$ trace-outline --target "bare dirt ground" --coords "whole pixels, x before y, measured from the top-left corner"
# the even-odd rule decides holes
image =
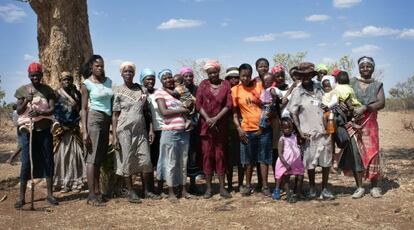
[[[142,204],[130,204],[124,199],[113,199],[108,202],[106,207],[92,207],[85,203],[85,193],[79,194],[56,194],[60,202],[60,206],[52,207],[45,202],[45,188],[40,185],[36,186],[35,203],[36,211],[26,211],[30,205],[26,205],[25,210],[17,211],[12,207],[18,196],[18,187],[19,163],[9,165],[4,163],[15,146],[15,131],[5,119],[0,120],[0,198],[7,196],[5,200],[0,202],[0,225],[2,229],[40,228],[45,229],[57,228],[84,229],[132,228],[145,229],[275,229],[347,229],[351,228],[366,229],[414,229],[414,133],[403,128],[402,120],[414,121],[414,112],[381,112],[379,116],[381,153],[383,154],[384,178],[381,184],[384,194],[382,199],[373,199],[368,193],[364,198],[357,200],[352,200],[350,196],[355,188],[353,179],[339,175],[331,174],[330,184],[338,199],[331,201],[303,201],[293,204],[289,204],[284,201],[276,201],[257,195],[249,197],[241,197],[239,193],[233,193],[233,199],[223,200],[217,194],[210,200],[199,199],[195,200],[180,199],[177,204],[173,204],[166,200],[144,200]],[[320,182],[320,174],[316,180]],[[26,200],[30,199],[28,195]]]

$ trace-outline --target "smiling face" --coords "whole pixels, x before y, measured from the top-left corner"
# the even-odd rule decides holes
[[[263,60],[261,61],[259,61],[257,66],[256,67],[256,71],[258,72],[259,76],[263,76],[267,73],[269,72],[269,66],[267,62]]]
[[[329,80],[324,80],[322,83],[322,87],[324,92],[327,93],[332,91],[332,88]]]
[[[172,75],[173,74],[167,73],[165,73],[161,78],[161,83],[164,88],[173,89],[174,89],[174,79]]]
[[[133,67],[129,66],[126,67],[122,70],[122,74],[121,74],[123,78],[125,84],[130,84],[134,81],[133,80],[135,73]]]
[[[292,122],[286,121],[282,121],[281,125],[282,131],[285,137],[286,136],[290,136],[292,134],[293,130],[293,126]]]
[[[229,82],[230,82],[231,86],[232,87],[239,84],[240,81],[239,76],[230,76],[226,78]]]
[[[371,78],[374,71],[374,68],[372,64],[368,63],[363,63],[359,65],[359,70],[361,77],[367,79]]]
[[[194,74],[190,72],[189,72],[187,73],[186,73],[182,75],[184,79],[184,84],[188,87],[194,85]]]
[[[149,75],[145,77],[143,81],[143,82],[144,88],[145,86],[148,90],[152,90],[154,89],[155,81],[155,76],[153,75]]]
[[[277,73],[274,77],[275,81],[277,84],[278,85],[283,85],[285,82],[285,78],[284,74],[280,73]]]

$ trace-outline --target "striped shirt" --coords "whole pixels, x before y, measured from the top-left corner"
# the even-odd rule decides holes
[[[175,114],[177,115],[168,116],[168,117],[161,115],[163,119],[164,123],[165,124],[162,124],[161,130],[184,130],[185,128],[185,121],[184,117],[180,114]],[[157,90],[156,90],[154,94],[155,94],[155,102],[159,99],[164,99],[166,104],[167,109],[172,110],[176,110],[182,108],[182,104],[181,101],[175,98],[161,88]]]

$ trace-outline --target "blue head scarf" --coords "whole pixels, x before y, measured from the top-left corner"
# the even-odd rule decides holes
[[[145,77],[149,76],[153,75],[151,76],[156,76],[156,72],[153,70],[148,68],[144,68],[140,73],[140,83],[142,84],[145,78]]]
[[[158,74],[158,79],[161,80],[162,76],[168,73],[172,75],[172,71],[169,69],[165,69],[161,70]]]

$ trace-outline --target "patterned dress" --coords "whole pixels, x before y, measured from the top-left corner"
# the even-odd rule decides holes
[[[152,172],[152,166],[150,156],[150,151],[148,139],[148,134],[146,124],[146,119],[149,110],[147,108],[147,96],[143,91],[139,84],[135,84],[131,89],[123,85],[113,89],[114,93],[113,112],[120,112],[116,129],[116,133],[121,147],[121,151],[116,151],[115,174],[122,176],[128,176],[142,172]]]

